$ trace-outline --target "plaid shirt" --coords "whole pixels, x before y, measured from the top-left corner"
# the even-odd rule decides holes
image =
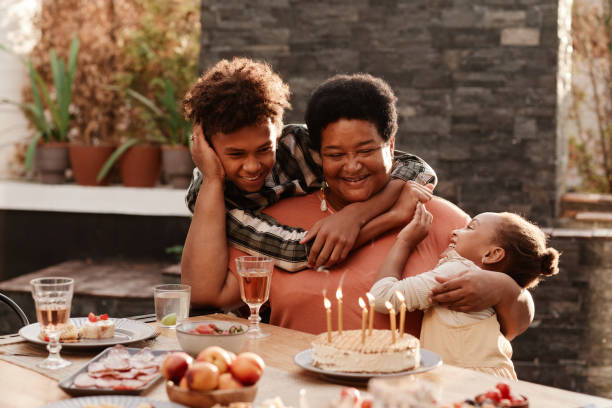
[[[307,194],[320,189],[323,178],[320,154],[310,147],[308,131],[304,125],[285,125],[279,139],[275,165],[267,177],[261,190],[254,193],[246,193],[227,180],[225,185],[226,217],[226,227],[228,240],[231,245],[252,255],[262,255],[274,258],[277,267],[293,272],[306,268],[311,243],[303,244],[298,243],[307,234],[304,229],[282,225],[273,218],[259,211],[285,197]],[[435,171],[419,157],[395,150],[394,168],[391,176],[405,181],[412,180],[424,185],[430,183],[435,186],[437,182]],[[202,183],[202,173],[195,167],[192,180],[187,192],[186,204],[193,214],[198,193]]]

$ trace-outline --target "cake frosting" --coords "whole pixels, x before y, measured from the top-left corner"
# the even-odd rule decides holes
[[[313,342],[313,358],[315,367],[334,371],[349,372],[386,373],[403,371],[418,367],[420,361],[419,340],[411,335],[405,334],[400,338],[398,334],[393,344],[390,330],[373,330],[372,335],[366,335],[364,344],[362,344],[362,330],[347,330],[340,335],[336,332],[332,332],[332,341],[328,343],[328,336],[326,332],[317,336]]]
[[[105,314],[98,316],[90,312],[88,318],[84,323],[80,329],[81,336],[86,339],[105,339],[114,337],[115,325],[113,320],[109,319],[107,314]]]

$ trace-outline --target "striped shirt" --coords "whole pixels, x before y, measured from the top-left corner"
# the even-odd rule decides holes
[[[307,194],[320,189],[323,176],[319,152],[310,147],[308,131],[304,125],[285,125],[278,142],[275,165],[266,178],[263,188],[253,193],[248,193],[241,190],[227,179],[225,184],[226,226],[228,241],[232,246],[252,255],[262,255],[274,258],[277,267],[293,272],[306,268],[311,242],[304,244],[298,242],[307,234],[304,229],[282,225],[273,218],[259,211],[285,197]],[[395,151],[394,166],[391,176],[405,181],[412,180],[422,184],[437,184],[437,177],[434,170],[419,157],[399,151]],[[195,167],[192,180],[186,195],[186,204],[193,214],[198,193],[202,183],[202,173]]]

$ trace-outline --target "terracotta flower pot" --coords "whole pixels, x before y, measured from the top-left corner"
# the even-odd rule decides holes
[[[61,184],[65,183],[65,170],[69,167],[68,148],[68,144],[59,142],[49,142],[40,144],[36,147],[35,158],[35,167],[40,174],[41,182],[47,184]]]
[[[74,176],[77,184],[87,186],[92,186],[107,185],[109,181],[108,175],[99,183],[96,179],[101,168],[115,149],[115,146],[93,146],[74,144],[69,145],[69,152],[70,160]]]
[[[159,178],[161,167],[161,150],[159,146],[143,145],[135,145],[130,148],[121,156],[120,163],[120,172],[124,187],[152,187],[156,185]]]
[[[162,147],[162,167],[166,183],[168,183],[174,188],[180,188],[184,189],[188,187],[190,182],[194,166],[189,148],[185,146],[172,146],[166,145]]]

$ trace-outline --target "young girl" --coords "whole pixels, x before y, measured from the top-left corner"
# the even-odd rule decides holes
[[[423,318],[420,339],[422,347],[440,354],[445,363],[476,370],[511,379],[517,379],[511,359],[512,351],[510,343],[502,334],[493,308],[467,313],[454,311],[430,304],[428,299],[431,289],[438,284],[435,277],[447,277],[474,265],[480,268],[509,274],[522,288],[534,287],[542,277],[557,274],[559,253],[553,248],[546,248],[546,235],[537,227],[514,213],[482,213],[473,218],[467,227],[453,231],[449,248],[443,253],[437,266],[432,270],[419,275],[399,280],[406,261],[410,254],[427,235],[433,217],[420,202],[413,219],[399,234],[395,243],[378,273],[370,291],[376,298],[375,308],[378,312],[389,313],[384,303],[389,300],[397,311],[402,303],[395,292],[400,292],[405,298],[406,306],[409,311],[416,309],[426,310]]]

